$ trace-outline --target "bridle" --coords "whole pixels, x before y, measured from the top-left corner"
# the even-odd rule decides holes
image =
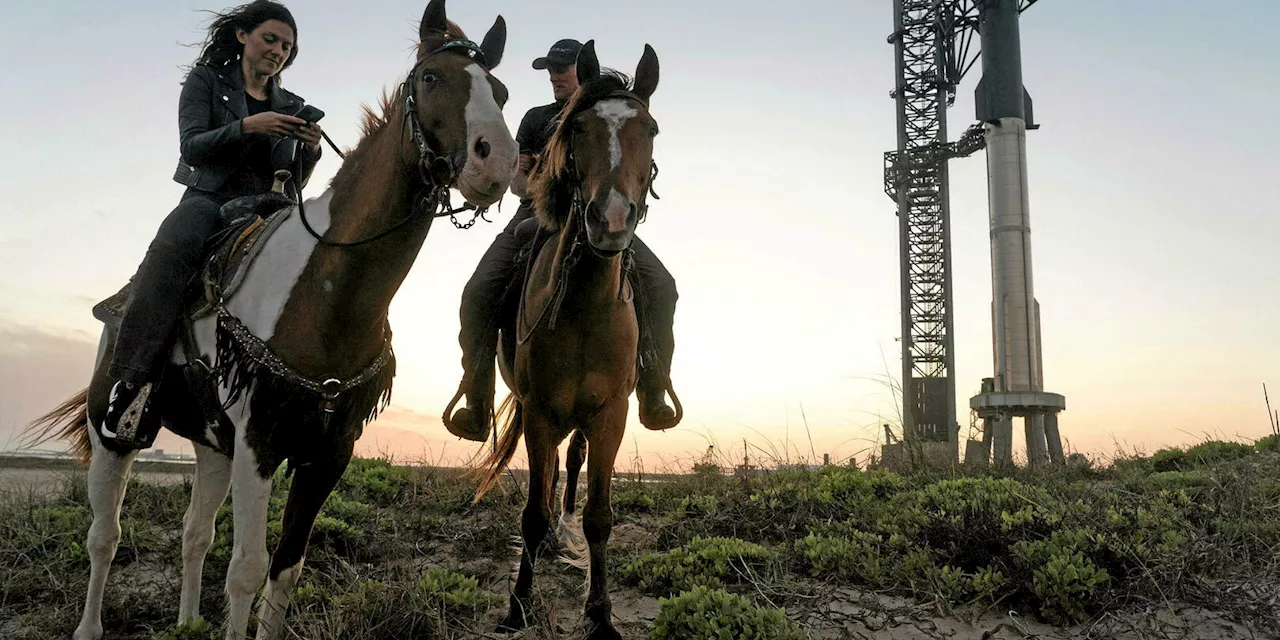
[[[450,51],[464,55],[478,62],[487,69],[488,65],[482,49],[471,40],[459,39],[448,41],[420,58],[401,85],[401,92],[404,96],[404,117],[408,127],[402,126],[402,134],[406,128],[420,155],[416,166],[421,185],[408,216],[386,229],[355,241],[336,241],[326,239],[312,227],[306,217],[300,185],[295,180],[294,184],[301,222],[306,229],[321,245],[343,248],[367,244],[384,238],[425,216],[429,219],[448,216],[458,229],[468,229],[479,219],[483,219],[488,207],[478,208],[469,203],[454,209],[450,201],[450,189],[456,182],[459,170],[456,162],[432,150],[419,121],[417,101],[414,97],[414,81],[422,65],[435,55]],[[457,222],[456,214],[469,210],[475,212],[471,220],[465,223]]]
[[[609,257],[598,250],[582,237],[586,232],[585,219],[587,203],[582,191],[583,177],[577,166],[574,150],[574,134],[571,130],[566,156],[568,166],[573,179],[573,187],[570,206],[570,217],[576,220],[579,227],[575,243],[585,242],[592,252],[603,259]],[[643,223],[647,216],[648,207],[647,196],[651,196],[655,199],[661,199],[654,189],[654,184],[659,171],[655,160],[651,160],[651,170],[645,195],[638,207],[637,216],[637,225]],[[630,91],[620,89],[605,95],[595,101],[596,103],[611,99],[631,99],[645,106],[645,101]]]
[[[548,328],[554,330],[561,306],[566,293],[569,275],[582,257],[583,246],[599,258],[608,260],[622,253],[622,275],[620,279],[618,297],[622,299],[629,273],[634,267],[634,249],[629,245],[620,251],[606,253],[595,248],[588,239],[585,217],[587,204],[582,192],[583,177],[578,168],[573,150],[574,133],[570,132],[566,160],[573,183],[573,187],[569,218],[576,229],[568,250],[558,267],[555,289],[550,299],[545,303],[531,326],[525,326],[525,295],[520,296],[517,312],[517,344],[523,346],[545,319],[549,322]],[[637,225],[644,221],[648,209],[647,196],[660,199],[653,186],[658,174],[657,162],[651,159],[651,170],[644,201],[638,206]],[[644,101],[630,91],[616,90],[600,98],[597,102],[613,98],[632,99],[644,105]],[[525,265],[525,274],[522,282],[528,282],[536,256],[530,254]],[[541,247],[538,237],[542,230],[540,224],[535,231],[532,247]]]

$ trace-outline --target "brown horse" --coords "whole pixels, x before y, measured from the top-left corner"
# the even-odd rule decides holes
[[[227,638],[245,638],[255,593],[266,582],[258,612],[258,638],[279,638],[291,591],[299,578],[309,536],[320,508],[346,469],[363,425],[389,400],[395,365],[387,319],[388,307],[423,245],[436,211],[447,207],[449,188],[456,187],[469,202],[482,208],[498,200],[514,175],[518,149],[501,115],[507,89],[489,73],[501,60],[507,34],[500,16],[480,46],[473,43],[446,16],[444,0],[430,0],[420,24],[417,60],[407,78],[390,97],[384,97],[381,118],[366,110],[363,140],[348,155],[326,193],[272,216],[258,251],[235,289],[212,301],[216,311],[195,319],[193,334],[199,357],[219,373],[221,414],[207,423],[178,364],[187,362],[184,350],[175,348],[173,363],[152,400],[166,428],[193,441],[198,460],[191,501],[184,519],[179,624],[198,618],[202,564],[213,540],[216,513],[233,487],[234,544],[225,586],[228,595]],[[104,330],[91,386],[28,428],[35,441],[57,435],[71,440],[83,460],[89,460],[89,494],[94,517],[86,542],[92,568],[83,616],[73,638],[80,640],[102,638],[101,609],[106,578],[121,535],[119,516],[134,453],[110,450],[90,425],[102,420],[113,381],[105,375],[116,332],[110,325]],[[278,547],[270,558],[266,548],[267,508],[275,470],[286,459],[294,473]]]
[[[591,626],[589,640],[620,638],[612,623],[606,583],[606,546],[612,528],[611,475],[624,432],[629,396],[635,387],[638,326],[627,269],[629,247],[638,222],[643,217],[651,184],[653,140],[659,130],[647,107],[659,80],[657,54],[647,44],[631,88],[621,74],[601,72],[592,40],[583,47],[576,61],[580,86],[562,113],[563,117],[529,182],[542,231],[554,234],[532,259],[514,327],[504,327],[503,376],[513,394],[509,417],[496,448],[483,463],[486,468],[476,499],[493,486],[524,434],[530,468],[530,489],[521,524],[523,543],[519,572],[502,630],[526,627],[535,559],[549,532],[557,446],[572,432],[577,431],[570,452],[562,524],[572,524],[574,492],[585,440],[588,485],[582,528],[589,550],[589,589],[585,611]]]

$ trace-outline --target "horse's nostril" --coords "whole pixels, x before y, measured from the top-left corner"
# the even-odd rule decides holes
[[[482,138],[476,140],[474,148],[475,152],[481,159],[485,159],[490,155],[491,149],[490,144]]]

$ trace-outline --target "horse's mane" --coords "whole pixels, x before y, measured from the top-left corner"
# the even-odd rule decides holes
[[[390,93],[384,88],[378,104],[380,113],[375,112],[368,104],[362,104],[361,138],[353,148],[346,153],[346,158],[330,183],[336,190],[351,187],[366,152],[367,145],[362,144],[367,140],[384,129],[392,120],[403,103],[404,82],[401,82]],[[427,41],[417,42],[415,66],[422,61],[425,56],[431,53],[442,43],[452,40],[467,39],[465,32],[453,21],[448,21],[448,27],[444,33]]]
[[[573,119],[580,113],[593,107],[596,103],[617,91],[631,91],[632,80],[624,74],[613,70],[603,69],[600,75],[581,86],[561,112],[560,121],[544,151],[539,157],[529,179],[528,192],[532,197],[535,211],[543,227],[552,230],[556,230],[567,221],[572,195],[572,177],[569,159]]]

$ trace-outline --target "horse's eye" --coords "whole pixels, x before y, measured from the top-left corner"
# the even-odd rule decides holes
[[[438,79],[435,74],[428,70],[423,70],[421,78],[423,85],[432,85],[436,83]]]

